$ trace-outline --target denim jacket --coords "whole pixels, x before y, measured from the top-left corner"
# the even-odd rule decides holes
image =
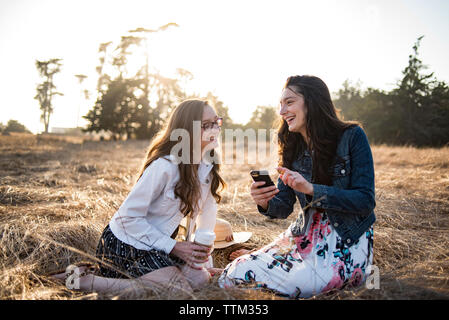
[[[313,197],[294,190],[278,179],[278,185],[279,192],[274,198],[270,200],[266,211],[257,206],[260,213],[269,217],[285,219],[292,213],[295,202],[299,199],[302,209],[310,204],[310,208],[322,209],[326,212],[331,224],[349,248],[376,220],[374,212],[375,202],[374,168],[371,150],[365,132],[358,126],[347,128],[341,138],[337,147],[337,156],[332,169],[333,181],[332,186],[313,184]],[[290,169],[299,172],[307,181],[311,182],[312,170],[312,158],[307,150],[294,161]],[[297,220],[291,225],[291,230],[294,235],[300,235],[305,231],[304,220],[308,221],[309,210],[305,210],[304,217],[300,213]]]

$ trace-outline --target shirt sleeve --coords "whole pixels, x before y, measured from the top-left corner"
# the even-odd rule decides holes
[[[280,178],[278,178],[277,189],[278,187],[279,191],[268,203],[268,207],[267,210],[263,210],[263,207],[257,206],[260,213],[267,216],[271,218],[279,218],[284,219],[288,217],[292,213],[296,200],[296,196],[293,190],[289,186],[284,184]]]
[[[351,166],[350,188],[346,189],[342,189],[330,186],[317,184],[313,184],[314,193],[313,194],[312,207],[326,209],[336,210],[342,212],[346,212],[364,214],[368,214],[375,208],[375,201],[374,168],[371,150],[365,132],[359,127],[357,127],[350,142]]]
[[[169,254],[177,241],[173,239],[168,235],[163,233],[155,226],[149,224],[146,218],[148,208],[152,201],[161,195],[167,182],[171,179],[174,173],[170,163],[164,159],[160,158],[153,161],[146,169],[118,210],[118,215],[116,222],[124,232],[125,236],[132,238],[136,241],[148,246],[148,249],[153,249],[161,250]]]

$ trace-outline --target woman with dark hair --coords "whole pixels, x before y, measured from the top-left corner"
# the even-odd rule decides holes
[[[265,182],[254,182],[251,187],[251,195],[260,213],[268,217],[285,219],[292,213],[295,202],[299,200],[302,208],[295,222],[271,243],[261,249],[243,254],[227,266],[220,277],[219,284],[224,287],[246,284],[251,284],[258,288],[263,288],[291,298],[308,297],[333,289],[339,289],[349,284],[354,286],[363,283],[371,267],[373,256],[373,231],[375,199],[374,172],[372,153],[365,133],[357,123],[339,120],[326,84],[319,78],[312,76],[293,76],[288,78],[283,90],[280,102],[281,121],[278,131],[279,154],[280,158],[278,170],[280,174],[277,186],[262,187]]]

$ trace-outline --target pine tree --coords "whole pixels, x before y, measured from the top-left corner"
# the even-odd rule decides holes
[[[43,82],[37,86],[37,93],[34,99],[39,100],[40,108],[42,112],[41,119],[44,123],[45,133],[48,133],[50,118],[50,116],[53,112],[52,100],[53,96],[58,95],[64,95],[61,93],[56,91],[56,87],[54,84],[54,75],[61,71],[61,59],[51,59],[46,61],[42,61],[36,60],[36,66],[39,72],[40,76],[44,78]]]

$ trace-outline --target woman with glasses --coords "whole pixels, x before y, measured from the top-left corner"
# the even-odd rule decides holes
[[[196,100],[188,100],[183,102],[173,111],[164,129],[153,138],[135,185],[103,231],[98,244],[96,254],[100,262],[98,271],[94,272],[92,266],[79,266],[76,273],[59,273],[52,277],[64,280],[68,278],[79,281],[79,290],[90,291],[107,292],[129,288],[139,284],[150,285],[161,284],[187,291],[203,286],[210,278],[210,274],[201,265],[209,260],[211,251],[209,247],[192,242],[191,237],[195,224],[201,228],[213,231],[215,224],[217,204],[221,199],[219,192],[226,185],[219,174],[219,165],[210,159],[214,160],[214,150],[218,145],[218,137],[222,121],[217,115],[214,109],[204,101]],[[177,235],[181,221],[185,218],[190,222],[186,227],[186,239],[180,239]]]

